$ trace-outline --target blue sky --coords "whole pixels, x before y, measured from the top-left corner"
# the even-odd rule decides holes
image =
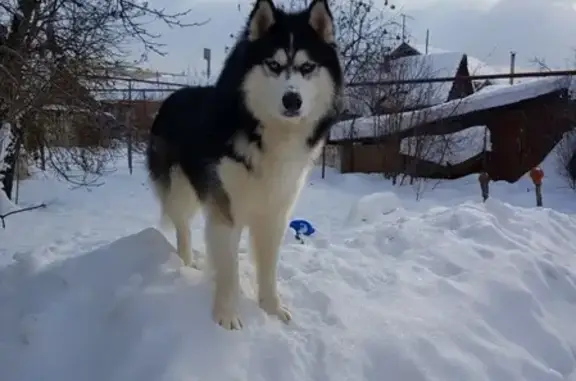
[[[510,50],[516,51],[518,66],[530,68],[533,57],[544,57],[549,66],[560,68],[574,66],[573,59],[576,46],[576,0],[397,0],[395,4],[414,19],[407,21],[413,42],[424,44],[426,29],[430,30],[431,46],[448,50],[465,52],[492,65],[508,66]],[[213,49],[213,72],[217,71],[224,56],[224,47],[230,40],[229,35],[237,31],[250,7],[252,0],[153,0],[152,3],[174,11],[189,8],[193,10],[186,21],[211,19],[209,23],[201,27],[181,29],[171,29],[158,25],[153,25],[154,32],[162,34],[161,41],[166,44],[167,57],[150,56],[149,62],[141,66],[162,71],[177,72],[188,71],[200,77],[205,66],[201,53],[204,47]],[[376,0],[377,3],[383,4],[385,0]],[[237,11],[240,2],[242,11]]]

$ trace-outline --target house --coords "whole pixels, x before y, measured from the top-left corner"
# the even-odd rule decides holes
[[[427,82],[404,84],[397,84],[391,85],[379,101],[378,108],[374,114],[386,114],[414,110],[432,106],[452,100],[462,98],[474,93],[474,86],[469,78],[470,74],[467,55],[463,53],[449,52],[422,54],[415,48],[403,42],[385,58],[383,79],[391,81],[436,79],[445,78],[455,78],[455,80],[439,82]]]
[[[480,81],[476,83],[469,79],[469,75],[492,74],[497,72],[481,61],[464,53],[452,52],[434,48],[425,48],[404,42],[389,53],[385,54],[381,60],[377,60],[375,64],[362,68],[362,79],[355,78],[354,82],[365,82],[419,80],[424,82],[407,84],[389,84],[378,86],[350,86],[345,89],[345,103],[343,109],[349,120],[353,117],[395,113],[419,109],[431,106],[470,95],[483,86],[490,85],[490,81]],[[440,79],[443,78],[455,78],[455,80],[439,82],[425,82],[428,79]],[[425,55],[421,51],[431,51]]]
[[[421,51],[406,42],[402,42],[401,44],[389,53],[389,57],[393,59],[419,55],[422,55]]]
[[[408,44],[404,44],[399,47],[372,65],[364,67],[360,78],[356,78],[353,82],[374,82],[387,81],[385,85],[348,86],[344,91],[344,103],[343,112],[349,115],[348,120],[354,117],[394,113],[424,108],[469,95],[474,92],[474,87],[469,79],[468,58],[466,54],[449,52],[444,53],[422,54],[413,48],[408,48]],[[427,82],[403,84],[390,84],[389,82],[409,80],[420,80],[457,77],[455,81],[437,82]]]
[[[431,47],[423,47],[413,44],[403,43],[387,54],[377,68],[366,70],[366,80],[377,81],[388,81],[415,80],[419,82],[406,84],[388,84],[380,86],[367,86],[346,88],[347,104],[356,103],[368,104],[367,100],[372,100],[370,107],[362,112],[350,113],[346,119],[354,126],[348,133],[354,135],[354,130],[361,122],[360,116],[381,115],[388,115],[390,118],[380,118],[378,122],[370,126],[374,141],[383,140],[378,137],[396,132],[400,119],[413,118],[411,111],[426,110],[446,103],[455,102],[455,104],[481,90],[503,85],[509,87],[508,80],[484,81],[473,81],[468,77],[475,75],[486,75],[499,73],[496,69],[475,58],[463,53],[453,52]],[[376,161],[380,160],[374,153],[374,147],[365,142],[355,141],[355,152],[359,155],[372,158]],[[339,166],[339,153],[342,147],[328,146],[325,152],[333,165]],[[449,77],[453,80],[426,83],[426,79],[441,79]],[[430,53],[422,54],[423,50]],[[361,150],[367,151],[360,155]],[[348,111],[353,110],[349,106]]]
[[[329,143],[338,153],[331,164],[344,172],[376,172],[392,174],[404,173],[416,177],[443,179],[454,179],[474,173],[487,172],[493,180],[516,181],[534,166],[539,165],[574,124],[575,117],[570,92],[572,81],[570,77],[551,77],[509,85],[496,85],[487,87],[472,95],[427,108],[400,113],[374,116],[338,123],[332,128]],[[455,153],[451,138],[466,133],[477,136],[464,144]],[[374,133],[379,127],[394,125],[395,129],[383,134]],[[416,144],[408,143],[416,140]]]

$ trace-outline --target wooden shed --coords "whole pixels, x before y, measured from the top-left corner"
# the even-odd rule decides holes
[[[514,85],[490,86],[468,97],[425,109],[393,115],[385,115],[342,122],[332,129],[329,143],[338,149],[337,162],[331,163],[343,172],[365,172],[404,173],[416,177],[444,179],[453,179],[486,171],[493,180],[517,181],[531,168],[541,163],[548,154],[574,124],[574,114],[569,94],[571,78],[562,77],[534,80]],[[423,158],[405,151],[405,140],[421,137],[440,137],[464,133],[472,127],[485,129],[486,142],[478,147],[460,147],[469,154],[455,160],[454,156],[437,158]]]

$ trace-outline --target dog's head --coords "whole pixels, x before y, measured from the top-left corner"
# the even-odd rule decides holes
[[[245,33],[247,71],[242,86],[245,96],[247,109],[259,120],[298,122],[308,121],[314,123],[332,111],[342,84],[342,71],[334,38],[333,19],[326,0],[313,0],[308,8],[296,13],[288,13],[275,7],[272,0],[257,0],[249,18]]]

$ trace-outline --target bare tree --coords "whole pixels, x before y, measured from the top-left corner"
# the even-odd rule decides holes
[[[539,71],[544,72],[548,72],[553,70],[547,65],[547,64],[544,58],[536,57],[530,61],[530,62],[537,67]]]
[[[96,176],[101,173],[111,153],[103,149],[102,134],[106,134],[105,114],[90,89],[106,84],[100,78],[123,67],[128,60],[130,47],[141,46],[145,52],[141,60],[149,53],[164,54],[157,35],[150,33],[146,25],[155,20],[173,27],[195,26],[202,23],[185,23],[184,19],[189,11],[171,13],[152,7],[146,2],[130,0],[0,0],[0,121],[9,127],[11,136],[0,175],[6,194],[11,197],[15,165],[23,145],[45,165],[49,165],[67,180],[83,185],[94,182],[85,178],[86,173]],[[69,172],[83,172],[79,177]]]
[[[429,60],[417,57],[410,57],[406,59],[396,59],[392,56],[393,48],[408,37],[397,19],[396,6],[388,1],[379,3],[372,0],[335,0],[330,2],[346,82],[352,83],[388,81],[385,85],[351,86],[345,88],[341,118],[346,118],[348,122],[347,134],[349,139],[354,139],[359,135],[367,135],[359,131],[370,129],[369,135],[382,138],[383,151],[402,149],[402,153],[417,158],[445,162],[454,157],[457,146],[461,146],[468,137],[463,135],[424,136],[420,135],[396,141],[390,137],[407,128],[423,121],[429,116],[425,109],[431,105],[445,102],[448,94],[445,87],[451,87],[452,83],[389,84],[394,81],[426,79],[439,75],[433,71],[439,68],[432,67]],[[287,0],[283,3],[290,9],[301,9],[309,4],[310,0]],[[383,173],[395,183],[399,173]],[[405,176],[414,186],[416,180],[426,183],[426,180]],[[371,118],[369,123],[359,117],[381,115],[381,117]]]
[[[382,54],[364,68],[360,82],[370,82],[370,85],[361,85],[350,87],[347,93],[347,101],[354,104],[364,115],[373,115],[369,118],[348,120],[345,133],[353,140],[359,137],[367,138],[379,149],[372,152],[370,160],[383,160],[383,175],[394,183],[402,185],[407,181],[412,185],[418,198],[428,189],[437,185],[439,181],[420,177],[416,175],[422,172],[418,167],[430,162],[448,166],[468,158],[464,156],[474,150],[479,152],[487,148],[489,140],[485,126],[479,126],[455,133],[433,135],[419,127],[441,115],[442,119],[457,114],[466,98],[457,98],[463,95],[457,91],[459,84],[452,82],[427,82],[426,79],[453,75],[447,71],[457,68],[459,56],[454,55],[454,61],[450,68],[433,65],[438,59],[423,55],[398,58],[393,57],[383,49]],[[402,83],[406,80],[420,80],[420,83]],[[457,99],[446,102],[450,94]],[[387,84],[377,85],[385,80]],[[383,157],[375,158],[374,154]]]
[[[576,190],[576,129],[573,129],[565,134],[553,151],[556,161],[556,170],[570,188]],[[553,71],[546,63],[545,59],[538,57],[534,57],[531,62],[538,67],[540,71]],[[572,107],[574,107],[574,102],[572,102]],[[571,93],[572,99],[574,94]]]
[[[372,115],[383,115],[374,122],[372,134],[384,137],[396,134],[425,122],[432,116],[429,107],[446,102],[453,86],[453,82],[437,83],[426,82],[426,79],[451,75],[442,73],[450,68],[437,68],[432,65],[433,61],[422,55],[391,59],[388,54],[384,53],[379,60],[366,67],[363,73],[362,81],[378,82],[386,80],[386,85],[357,86],[351,89],[349,93],[355,102],[364,103]],[[457,144],[456,137],[449,135],[431,136],[424,134],[417,134],[417,136],[404,138],[401,145],[402,153],[421,159],[438,161],[442,162],[448,159],[451,154],[452,146]],[[450,103],[453,108],[452,112],[456,112],[459,105],[459,101],[454,101]],[[421,80],[421,83],[401,83],[405,80]],[[454,61],[454,69],[458,62]]]
[[[13,143],[13,137],[11,134],[11,130],[9,124],[3,123],[5,124],[0,124],[0,214],[1,214],[8,209],[8,206],[3,204],[7,202],[3,199],[6,197],[4,190],[4,174],[8,171],[6,158]]]
[[[399,33],[400,25],[396,20],[397,15],[394,11],[397,7],[387,0],[381,6],[373,0],[331,0],[329,5],[334,18],[334,24],[338,46],[346,81],[351,82],[356,81],[366,63],[372,60],[374,55],[380,53],[383,45],[391,46],[393,42],[402,39]],[[286,0],[276,2],[278,6],[287,9],[298,10],[309,6],[310,0]],[[238,2],[238,9],[241,13],[247,10]],[[232,33],[229,38],[235,39],[238,34]]]
[[[576,130],[574,130],[565,134],[564,138],[560,141],[555,149],[556,159],[556,169],[558,173],[566,182],[570,188],[576,190]]]
[[[335,0],[330,2],[330,6],[334,19],[335,29],[345,77],[347,82],[353,82],[358,81],[364,68],[372,63],[377,57],[381,57],[383,50],[390,51],[392,45],[401,40],[400,25],[397,21],[396,5],[387,0],[383,3],[378,3],[373,0]],[[300,9],[308,4],[310,0],[288,0],[287,8]]]

